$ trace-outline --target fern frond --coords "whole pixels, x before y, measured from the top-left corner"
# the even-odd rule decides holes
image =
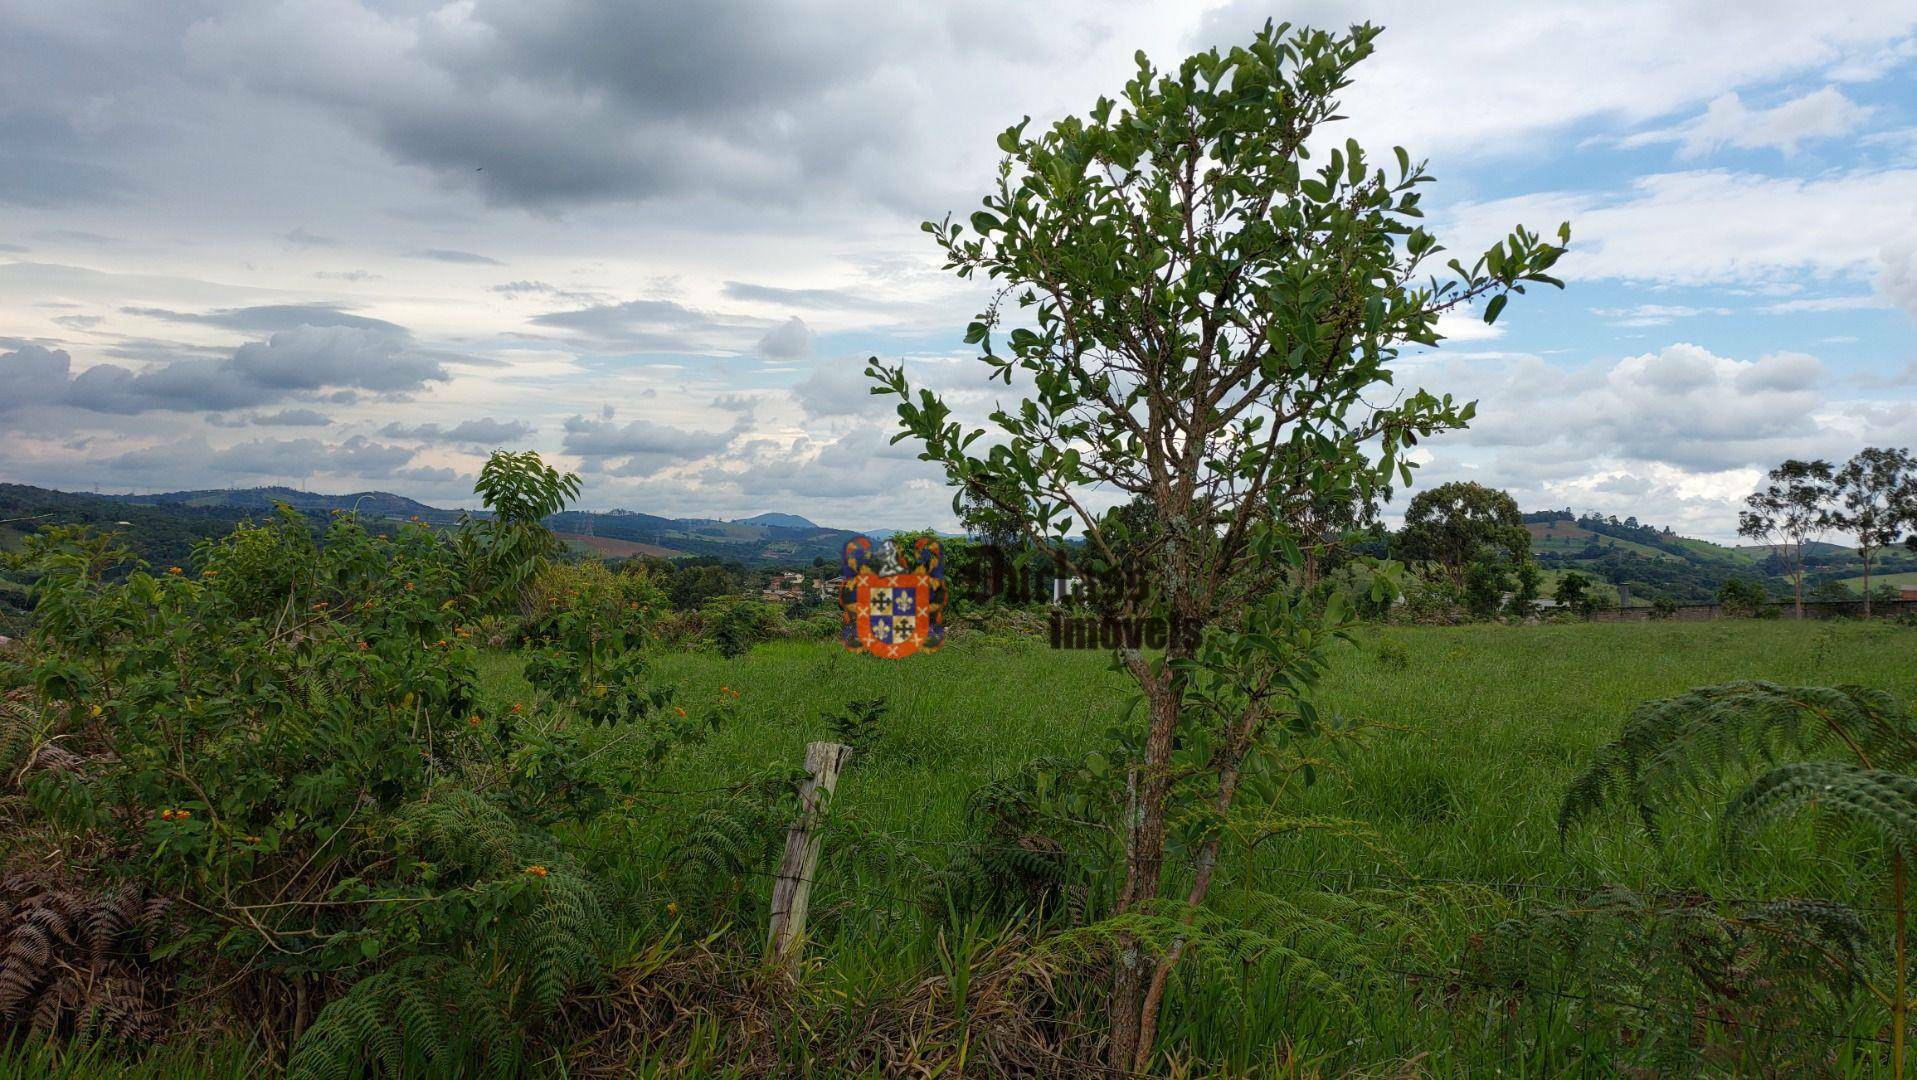
[[[1560,834],[1612,803],[1633,805],[1648,832],[1657,835],[1656,804],[1673,791],[1694,788],[1706,775],[1774,760],[1788,752],[1800,754],[1837,747],[1861,762],[1877,768],[1906,768],[1917,763],[1917,721],[1893,694],[1861,687],[1787,686],[1765,681],[1741,681],[1696,689],[1682,695],[1644,703],[1634,710],[1615,740],[1599,749],[1593,763],[1572,781],[1557,815]]]
[[[1835,761],[1793,762],[1776,767],[1755,780],[1727,806],[1723,822],[1732,839],[1742,838],[1761,826],[1809,806],[1836,813],[1874,830],[1888,846],[1909,852],[1917,840],[1917,777]]]

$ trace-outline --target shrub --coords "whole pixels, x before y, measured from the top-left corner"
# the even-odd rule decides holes
[[[201,546],[190,567],[135,568],[112,542],[77,529],[47,528],[29,539],[25,560],[35,577],[36,622],[21,662],[0,670],[9,683],[0,716],[0,795],[21,809],[0,825],[0,855],[15,873],[0,890],[0,1025],[34,1016],[47,1028],[155,1038],[157,995],[128,981],[151,977],[164,954],[196,1001],[224,1002],[289,1060],[293,1075],[436,1074],[516,1069],[525,1042],[571,988],[594,979],[616,937],[602,889],[548,832],[559,823],[586,821],[629,797],[639,778],[628,753],[617,770],[595,770],[570,717],[628,726],[648,760],[698,733],[699,724],[640,683],[635,636],[643,631],[644,583],[582,568],[532,576],[561,586],[544,602],[536,633],[551,648],[529,676],[568,709],[524,703],[489,709],[478,701],[473,632],[467,621],[473,552],[493,549],[469,534],[447,541],[419,524],[373,536],[352,514],[336,514],[318,542],[301,516],[283,508],[273,519]],[[169,923],[156,923],[147,904],[148,896],[171,902]]]
[[[709,645],[723,656],[730,658],[744,654],[757,644],[775,637],[782,627],[782,618],[776,606],[761,600],[735,596],[725,596],[709,601],[700,612]]]
[[[1725,615],[1736,617],[1758,617],[1770,609],[1768,594],[1760,583],[1744,578],[1733,576],[1721,585],[1718,592],[1718,601]]]

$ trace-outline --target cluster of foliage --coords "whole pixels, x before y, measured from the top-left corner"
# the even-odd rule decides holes
[[[1542,576],[1530,557],[1530,535],[1510,494],[1473,482],[1451,482],[1417,493],[1407,508],[1404,527],[1397,540],[1397,549],[1405,559],[1429,563],[1460,591],[1470,612],[1481,619],[1491,617],[1508,604],[1511,614],[1527,615],[1538,596]]]
[[[20,662],[6,669],[11,705],[0,717],[0,772],[21,811],[6,823],[10,868],[52,877],[36,895],[78,895],[60,914],[94,929],[61,940],[68,966],[170,962],[195,1000],[220,1002],[286,1053],[294,1074],[454,1072],[482,1064],[507,1071],[567,991],[594,977],[614,936],[603,891],[550,831],[607,812],[637,778],[594,773],[567,717],[648,730],[659,704],[603,645],[632,631],[625,583],[576,574],[546,608],[540,631],[573,655],[542,678],[552,685],[581,678],[564,711],[520,703],[489,710],[479,702],[469,619],[492,604],[520,604],[541,579],[545,552],[533,514],[558,503],[573,484],[528,456],[499,456],[489,468],[484,492],[496,513],[449,540],[418,524],[375,535],[352,514],[337,513],[319,540],[292,510],[200,547],[188,566],[143,569],[108,539],[74,527],[41,530],[23,554],[35,580],[35,625]],[[4,1016],[51,1030],[152,1038],[152,1010],[125,1009],[124,970],[87,988],[17,973]],[[166,930],[122,916],[123,895],[170,900]]]
[[[1868,615],[1873,598],[1868,578],[1882,551],[1909,535],[1911,544],[1917,545],[1917,461],[1907,449],[1865,448],[1840,468],[1822,460],[1787,460],[1769,473],[1766,486],[1747,498],[1747,509],[1739,515],[1739,534],[1772,546],[1792,586],[1797,613],[1801,617],[1812,546],[1831,529],[1852,534],[1863,569],[1865,611]]]
[[[1862,985],[1889,1008],[1895,1073],[1902,1076],[1907,1011],[1906,862],[1917,841],[1917,718],[1893,694],[1859,687],[1786,686],[1764,681],[1744,681],[1703,688],[1640,706],[1569,787],[1558,815],[1561,834],[1613,804],[1633,808],[1647,836],[1660,838],[1671,803],[1712,789],[1719,777],[1754,772],[1716,814],[1729,856],[1748,859],[1756,848],[1750,839],[1766,826],[1795,814],[1811,812],[1874,837],[1892,865],[1892,949],[1887,973],[1861,960],[1863,931],[1856,914],[1820,904],[1782,905],[1805,924],[1791,940],[1803,955],[1785,958],[1787,970],[1743,973],[1751,981],[1724,985],[1755,986],[1794,997],[1782,1007],[1805,1010],[1826,995]],[[1694,952],[1680,955],[1680,962],[1691,963]]]

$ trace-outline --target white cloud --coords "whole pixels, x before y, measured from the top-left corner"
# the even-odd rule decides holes
[[[1573,224],[1573,248],[1558,266],[1569,281],[1605,278],[1678,285],[1761,285],[1794,275],[1867,277],[1885,265],[1887,237],[1917,241],[1917,168],[1877,171],[1858,170],[1808,178],[1771,177],[1712,169],[1638,177],[1624,193],[1552,192],[1460,205],[1452,213],[1460,250],[1477,250],[1518,222],[1549,223],[1568,218]]]
[[[1851,101],[1835,87],[1827,87],[1769,108],[1749,109],[1735,91],[1713,99],[1702,115],[1678,125],[1641,132],[1619,139],[1619,145],[1628,148],[1667,143],[1678,143],[1680,158],[1699,158],[1728,146],[1743,149],[1775,149],[1787,155],[1794,154],[1803,141],[1842,136],[1862,126],[1874,110]]]

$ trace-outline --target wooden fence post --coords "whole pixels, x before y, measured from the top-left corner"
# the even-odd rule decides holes
[[[807,746],[805,765],[809,775],[800,788],[801,815],[790,827],[780,868],[772,891],[768,952],[795,973],[800,962],[811,887],[821,845],[822,804],[828,801],[852,749],[847,745],[817,741]]]

